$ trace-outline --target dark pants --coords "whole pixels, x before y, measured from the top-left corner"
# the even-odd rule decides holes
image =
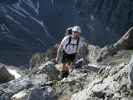
[[[68,76],[69,74],[69,70],[68,66],[65,65],[67,64],[69,65],[73,64],[76,56],[76,53],[72,54],[68,54],[64,51],[63,50],[63,55],[62,59],[63,67],[61,74],[62,79],[63,78]]]
[[[62,63],[66,63],[70,64],[74,62],[76,55],[76,53],[72,54],[67,54],[64,50],[63,53]]]

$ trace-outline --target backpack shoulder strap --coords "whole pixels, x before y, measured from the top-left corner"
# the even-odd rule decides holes
[[[65,47],[66,49],[67,47],[71,42],[71,38],[73,37],[69,36],[69,38],[68,42]]]
[[[77,41],[76,53],[78,51],[78,47],[80,38],[78,38]]]

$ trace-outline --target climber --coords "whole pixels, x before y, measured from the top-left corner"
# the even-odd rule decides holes
[[[81,38],[80,39],[81,29],[79,26],[75,26],[73,27],[72,28],[72,34],[70,35],[65,36],[61,42],[58,49],[57,53],[56,62],[58,62],[61,56],[61,53],[63,53],[62,55],[62,59],[61,61],[63,65],[63,67],[61,73],[61,77],[63,78],[68,76],[69,74],[69,72],[71,72],[73,68],[72,67],[73,64],[76,56],[79,50],[83,45],[83,42]]]

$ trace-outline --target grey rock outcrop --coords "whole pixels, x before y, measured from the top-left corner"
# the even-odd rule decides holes
[[[58,71],[54,63],[49,61],[47,62],[46,63],[41,65],[39,68],[40,71],[43,72],[44,72],[49,76],[50,80],[58,80],[59,78],[58,77],[59,73],[59,69]]]
[[[132,42],[132,36],[131,34],[129,37],[131,36],[131,38],[122,38],[122,42],[120,42],[119,41],[117,45],[109,46],[108,48],[108,46],[102,49],[100,47],[92,45],[87,45],[89,46],[85,49],[89,52],[84,54],[85,55],[87,59],[92,64],[87,64],[87,66],[81,66],[83,65],[82,63],[80,68],[75,69],[71,72],[67,78],[63,78],[62,80],[58,79],[59,71],[56,67],[58,67],[51,61],[45,62],[45,61],[40,64],[40,62],[34,70],[34,68],[29,71],[25,76],[0,85],[0,100],[9,100],[14,97],[14,100],[18,100],[16,97],[20,98],[19,100],[39,100],[44,99],[49,100],[131,100],[133,99],[132,92],[133,91],[128,88],[128,84],[130,84],[130,88],[132,89],[133,78],[132,67],[132,58],[130,62],[130,59],[133,52],[132,50],[129,50],[129,47],[132,47],[130,42]],[[101,50],[102,52],[103,50],[102,58],[107,57],[107,59],[105,59],[100,63],[96,63],[96,59]],[[131,31],[126,32],[130,34]],[[123,45],[124,46],[119,45],[122,43]],[[127,35],[124,37],[128,37]],[[129,68],[129,72],[128,74],[128,70]],[[129,44],[130,46],[127,45]],[[128,79],[129,76],[129,81]]]
[[[101,61],[106,58],[110,56],[112,56],[118,52],[120,50],[124,50],[122,49],[126,50],[133,49],[133,44],[132,46],[133,38],[133,27],[131,27],[117,42],[112,45],[106,46],[103,48],[101,50],[98,57],[97,56],[97,61]]]
[[[131,27],[122,37],[121,39],[114,44],[114,48],[115,47],[118,49],[133,49],[133,43],[132,45],[133,39],[133,27]]]
[[[20,91],[25,89],[33,85],[32,84],[32,83],[28,77],[22,77],[24,78],[17,79],[4,84],[1,84],[0,87],[0,92],[1,90],[0,95],[0,100],[6,100],[6,98],[10,98],[8,99],[10,100],[10,99],[14,94],[19,92]]]
[[[30,68],[28,69],[33,70],[35,68],[37,68],[43,63],[46,61],[47,57],[45,54],[46,53],[37,53],[33,55],[32,56],[29,62],[29,66]]]
[[[29,95],[29,92],[31,91],[29,91],[25,89],[15,94],[11,97],[11,100],[27,100],[27,99]]]
[[[12,96],[11,100],[57,100],[55,94],[54,93],[54,89],[50,86],[42,86],[44,87],[38,86],[40,87],[34,87],[30,89],[27,89],[23,90],[16,94]]]
[[[133,89],[133,55],[129,63],[128,68],[128,73],[129,85],[130,88]]]
[[[97,62],[100,62],[110,56],[112,56],[117,53],[118,49],[112,45],[108,45],[110,46],[106,46],[101,49],[96,59]]]
[[[89,63],[96,63],[97,61],[97,55],[98,57],[100,50],[101,52],[101,48],[98,46],[93,45],[89,44],[88,47],[88,55],[87,56]]]
[[[14,76],[10,74],[5,65],[1,64],[0,65],[0,83],[5,83],[10,81],[14,79],[16,78]]]
[[[32,89],[30,94],[29,95],[28,99],[26,100],[56,100],[55,96],[54,98],[54,93],[53,89],[49,86],[47,86],[43,88],[36,88]]]
[[[74,100],[126,100],[132,100],[133,98],[131,95],[131,92],[127,85],[129,84],[128,81],[128,66],[127,66],[130,59],[131,53],[132,55],[132,49],[131,51],[127,51],[123,50],[125,51],[120,51],[115,55],[109,58],[102,64],[96,65],[98,66],[97,71],[95,71],[88,66],[84,67],[83,65],[81,68],[75,69],[72,71],[68,77],[61,80],[56,80],[57,73],[54,67],[55,66],[53,62],[47,62],[38,67],[33,73],[31,70],[31,73],[25,76],[6,83],[0,85],[0,99],[3,100],[11,100],[11,98],[14,100],[34,100],[34,99],[38,100],[43,98],[45,100]],[[51,77],[51,81],[50,82],[48,78],[49,76]],[[94,53],[93,57],[97,56]],[[95,52],[93,49],[91,52]],[[91,63],[90,66],[92,67]]]
[[[131,94],[132,93],[128,87],[129,82],[128,81],[128,64],[130,60],[132,52],[132,50],[130,51],[120,51],[115,55],[107,59],[106,61],[99,65],[100,67],[100,69],[97,75],[96,75],[92,77],[96,77],[91,81],[89,81],[85,88],[82,90],[72,95],[71,100],[118,100],[116,99],[123,100],[132,100],[133,98]],[[131,65],[130,67],[132,67]]]
[[[122,65],[118,65],[117,68],[112,66],[106,66],[106,68],[102,74],[101,73],[102,77],[98,78],[98,75],[97,78],[88,84],[87,88],[86,88],[81,91],[77,93],[72,96],[71,100],[99,100],[99,99],[106,100],[106,99],[111,100],[116,100],[118,97],[120,100],[123,99],[126,94],[126,93],[130,94],[127,87],[128,82],[127,79],[127,68],[126,66],[121,64]]]

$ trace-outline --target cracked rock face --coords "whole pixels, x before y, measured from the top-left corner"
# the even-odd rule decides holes
[[[96,75],[94,80],[88,83],[88,86],[79,92],[72,95],[72,96],[71,100],[104,100],[108,99],[109,100],[118,100],[116,99],[123,100],[125,97],[125,100],[131,100],[128,98],[133,98],[130,94],[132,93],[128,87],[129,82],[128,81],[128,64],[131,57],[132,50],[129,54],[129,50],[125,55],[127,54],[129,55],[128,58],[126,58],[124,57],[124,53],[119,53],[112,57],[113,58],[108,58],[108,60],[106,60],[103,64],[105,65],[101,65],[101,70],[100,70],[98,75]],[[121,57],[118,60],[118,58],[120,55]]]
[[[48,76],[51,74],[46,72],[53,69],[49,68],[51,69],[47,70],[48,66],[52,64],[51,62],[47,62],[46,64],[41,64],[44,65],[37,68],[37,69],[32,72],[31,70],[28,75],[25,76],[7,83],[3,84],[0,85],[0,99],[4,98],[4,100],[10,100],[10,98],[14,98],[14,100],[18,100],[17,98],[21,98],[19,100],[33,100],[36,98],[41,100],[41,98],[47,98],[51,100],[102,100],[132,100],[131,91],[128,87],[128,65],[131,57],[132,51],[133,50],[126,50],[128,51],[122,50],[124,51],[120,51],[115,55],[107,59],[102,63],[95,65],[99,68],[97,72],[94,71],[89,68],[89,66],[75,69],[73,71],[68,77],[61,80],[54,80],[56,79],[49,81],[49,80]],[[52,74],[56,75],[51,70]],[[90,65],[92,68],[91,64]]]
[[[3,83],[5,83],[15,79],[15,78],[8,70],[5,65],[1,64],[0,67],[0,84]]]
[[[133,45],[131,44],[133,40],[133,27],[132,27],[121,37],[123,38],[121,38],[115,43],[111,45],[107,46],[106,46],[100,50],[100,52],[98,56],[97,57],[97,61],[99,62],[105,59],[109,56],[112,56],[116,54],[119,50],[124,50],[122,49],[126,50],[130,50],[131,49],[132,51]]]

